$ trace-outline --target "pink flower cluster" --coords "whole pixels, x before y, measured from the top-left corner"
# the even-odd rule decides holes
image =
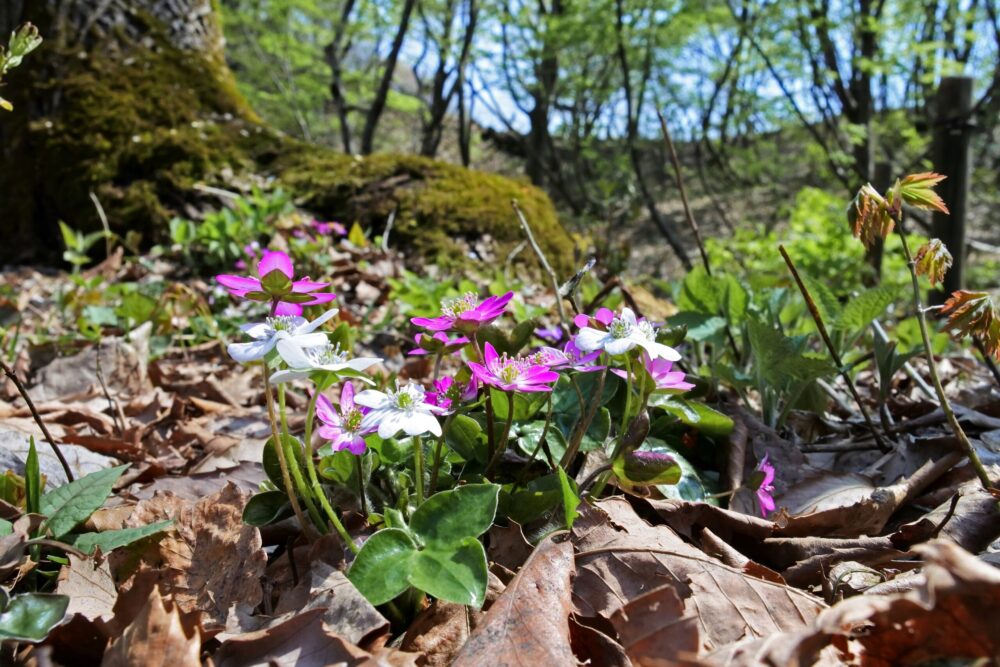
[[[298,280],[294,280],[294,268],[291,258],[283,252],[264,250],[261,258],[257,264],[257,277],[223,274],[216,276],[216,280],[233,296],[258,301],[270,301],[276,304],[275,315],[301,315],[303,306],[324,304],[332,301],[336,298],[336,294],[320,291],[329,287],[330,283],[316,282],[307,277]],[[290,291],[282,294],[272,294],[261,281],[273,272],[280,272],[291,282]]]

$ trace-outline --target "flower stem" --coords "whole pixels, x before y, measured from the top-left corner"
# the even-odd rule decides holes
[[[324,511],[340,537],[351,551],[355,554],[359,553],[359,548],[346,530],[335,511],[330,505],[325,493],[324,493],[319,485],[314,486],[313,491]]]
[[[456,413],[453,412],[446,417],[442,430],[442,434],[438,439],[435,450],[434,461],[430,481],[429,493],[432,495],[436,492],[440,468],[443,456],[443,448],[446,434],[453,420]]]
[[[590,426],[601,402],[607,373],[607,364],[601,372],[589,406],[582,420],[578,421],[571,435],[570,442],[559,465],[565,470],[569,468],[577,454],[583,438]]]
[[[631,402],[633,382],[633,372],[631,356],[626,356],[626,396],[624,409],[618,435],[615,441],[615,445],[611,455],[610,460],[612,462],[618,457],[622,449],[627,433],[627,428],[629,424],[629,416],[631,409]],[[606,485],[611,474],[611,468],[608,469],[598,479],[594,486],[592,497],[598,497]]]
[[[358,475],[358,492],[361,512],[367,521],[368,511],[367,502],[365,490],[363,463],[363,458],[364,454],[354,455],[357,477]]]
[[[514,392],[506,392],[507,398],[507,418],[505,424],[503,436],[501,441],[495,452],[490,460],[483,475],[488,478],[506,450],[512,425],[514,413]]]
[[[921,293],[918,279],[915,268],[915,263],[909,249],[904,231],[901,224],[901,220],[897,220],[897,228],[901,240],[903,253],[910,273],[913,292],[913,302],[927,358],[929,373],[942,409],[951,428],[973,467],[983,487],[989,491],[992,485],[987,472],[957,418],[947,397],[937,372],[929,333],[925,315],[921,301]]]
[[[297,494],[292,482],[284,451],[281,445],[282,438],[279,431],[273,396],[271,390],[266,362],[262,362],[262,369],[267,408],[275,450],[281,472],[283,485],[294,513],[308,539],[312,540],[317,537],[311,523],[306,520],[298,501]]]
[[[424,463],[422,442],[418,436],[413,436],[414,452],[414,473],[415,477],[416,493],[418,500],[417,505],[419,506],[424,500]]]
[[[495,454],[495,418],[492,403],[492,391],[490,387],[485,386],[486,398],[484,407],[487,419],[487,460],[492,460]],[[476,333],[472,334],[472,341],[478,356],[479,361],[484,361],[483,353]]]
[[[285,386],[281,383],[278,387],[279,414],[282,427],[282,438],[280,443],[285,449],[287,464],[293,480],[306,505],[309,515],[317,527],[325,528],[322,517],[315,504],[312,491],[305,481],[298,463],[297,441],[292,438],[289,432],[287,419]],[[307,452],[307,457],[311,466],[311,452]]]

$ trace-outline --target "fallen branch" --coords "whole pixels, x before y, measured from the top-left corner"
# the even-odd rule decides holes
[[[14,371],[4,362],[0,359],[0,368],[7,377],[11,380],[26,403],[31,413],[34,420],[39,427],[61,465],[66,475],[69,482],[74,481],[74,477],[69,465],[63,454],[59,449],[40,416],[26,389]]]

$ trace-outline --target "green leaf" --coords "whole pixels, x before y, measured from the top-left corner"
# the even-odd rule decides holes
[[[552,397],[553,401],[553,412],[559,413],[584,414],[585,408],[580,408],[580,396],[582,396],[585,404],[595,395],[600,379],[600,371],[574,374],[572,380],[563,373],[556,384]],[[613,399],[618,389],[620,381],[618,377],[610,374],[606,376],[601,398],[601,405],[605,405]],[[579,393],[574,389],[573,380],[575,380]]]
[[[578,515],[576,509],[581,502],[574,488],[574,484],[563,469],[560,467],[556,469],[560,483],[564,513],[564,518],[565,526],[567,530],[571,529],[575,520]]]
[[[0,537],[4,537],[13,533],[13,523],[5,519],[0,519]]]
[[[841,306],[836,296],[824,282],[815,279],[809,276],[803,275],[802,279],[813,299],[826,326],[828,327],[835,323],[841,314]]]
[[[173,520],[164,520],[138,527],[106,531],[98,533],[84,533],[75,537],[71,543],[84,553],[91,554],[98,546],[105,555],[114,549],[126,546],[149,536],[163,531],[173,525]]]
[[[539,518],[560,504],[563,498],[560,479],[555,473],[531,480],[524,489],[504,494],[502,506],[502,515],[507,517],[522,525],[526,524]]]
[[[709,276],[703,266],[697,266],[687,274],[683,282],[681,292],[678,299],[678,306],[682,309],[710,315],[719,315],[724,295],[717,282]]]
[[[274,269],[261,278],[262,289],[272,296],[286,295],[290,293],[292,289],[292,281],[288,276],[278,269]]]
[[[479,423],[474,419],[466,415],[459,414],[454,416],[444,435],[446,444],[468,462],[475,460],[485,464],[487,456],[485,445],[485,433]]]
[[[249,525],[258,527],[268,525],[276,522],[291,515],[291,507],[287,495],[282,491],[263,491],[252,496],[245,506],[242,514],[243,522]]]
[[[411,529],[426,546],[444,547],[458,543],[468,537],[477,537],[487,531],[495,518],[500,486],[493,484],[469,484],[435,494],[418,507],[411,517],[410,524]]]
[[[32,435],[29,439],[29,451],[26,459],[25,470],[25,489],[26,509],[27,513],[41,513],[40,503],[42,486],[39,463],[34,437]]]
[[[860,331],[866,328],[888,308],[897,297],[897,289],[892,286],[886,285],[866,290],[849,300],[835,323],[834,328],[847,331]]]
[[[411,571],[411,564],[417,553],[417,547],[407,532],[396,528],[389,528],[377,532],[364,543],[348,573],[348,578],[363,595],[374,605],[380,605],[390,601],[405,591],[409,586],[409,575]]]
[[[830,362],[823,359],[802,356],[794,341],[770,326],[751,319],[748,323],[748,334],[754,357],[755,369],[767,383],[777,387],[783,387],[791,381],[807,381],[832,374],[835,370]]]
[[[626,487],[640,487],[658,485],[670,485],[675,484],[681,479],[681,470],[675,459],[668,453],[645,450],[638,450],[624,453],[613,461],[612,469],[619,481]]]
[[[362,229],[356,221],[350,229],[347,239],[351,244],[358,248],[363,248],[367,246],[368,241]]]
[[[484,603],[488,579],[488,566],[485,551],[481,543],[475,537],[467,537],[458,544],[445,549],[428,548],[418,552],[413,558],[410,564],[412,568],[408,581],[417,588],[440,599],[478,608]]]
[[[601,447],[610,433],[611,423],[610,411],[606,408],[601,408],[597,412],[582,439],[580,446],[580,452],[592,451]],[[554,416],[554,421],[566,441],[570,439],[573,429],[580,419],[576,414],[566,413],[559,413]]]
[[[58,222],[65,247],[69,250],[76,249],[78,246],[78,238],[76,232],[62,221]]]
[[[129,465],[125,464],[116,467],[98,471],[48,492],[40,498],[40,513],[48,517],[46,524],[54,539],[60,539],[102,506],[111,493],[115,483]]]
[[[673,484],[657,486],[657,490],[666,498],[678,499],[699,502],[703,501],[712,504],[718,505],[717,499],[707,497],[710,492],[702,480],[699,472],[677,449],[658,439],[650,438],[646,444],[650,451],[667,453],[673,457],[680,469],[680,479]]]
[[[53,628],[61,622],[65,616],[70,600],[69,596],[38,593],[28,593],[13,597],[6,609],[0,616],[0,639],[34,642],[42,641]]]
[[[670,324],[677,326],[684,326],[687,330],[687,339],[698,342],[708,340],[724,331],[726,326],[726,320],[721,316],[689,311],[683,311],[670,318]]]
[[[545,392],[536,392],[534,393],[517,393],[514,397],[514,421],[525,421],[532,418],[546,403],[547,397]],[[491,387],[492,406],[496,420],[505,421],[508,415],[508,399],[505,393]]]
[[[700,432],[710,437],[724,437],[729,435],[733,429],[734,424],[731,418],[701,403],[669,395],[656,394],[650,397],[649,405],[663,410],[676,418],[685,425],[695,428]]]
[[[545,433],[545,421],[537,420],[516,426],[513,437],[519,449],[527,456],[533,455],[536,460],[546,461],[546,455],[543,448],[538,445],[544,431],[546,443],[553,458],[557,462],[561,459],[568,446],[562,431],[554,424],[550,423],[548,430]]]

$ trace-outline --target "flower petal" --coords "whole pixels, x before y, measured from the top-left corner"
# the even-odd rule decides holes
[[[260,280],[250,277],[227,274],[216,275],[216,281],[228,289],[246,291],[256,291],[262,289]]]
[[[377,409],[385,403],[388,398],[387,394],[377,390],[368,389],[359,393],[354,396],[354,404],[368,407],[373,409]]]
[[[275,316],[301,316],[303,311],[303,305],[284,302],[279,302],[275,310]]]
[[[590,352],[601,349],[605,346],[605,342],[611,338],[607,332],[598,330],[591,327],[582,327],[578,333],[574,342],[579,349],[584,352]]]
[[[635,347],[636,341],[628,337],[616,339],[608,335],[608,341],[604,344],[604,348],[607,353],[613,356],[621,355],[626,353]]]
[[[258,275],[263,277],[272,271],[277,270],[284,274],[290,279],[295,275],[291,258],[285,252],[265,250],[261,259],[258,263]]]
[[[304,322],[295,326],[293,330],[296,335],[311,333],[324,324],[338,313],[340,309],[334,308],[329,310],[328,310],[311,322]]]
[[[274,338],[244,343],[232,343],[227,347],[227,351],[233,359],[241,363],[247,363],[261,359],[269,353],[275,344]]]
[[[440,423],[436,417],[426,412],[415,411],[404,418],[402,428],[410,436],[420,435],[429,432],[436,436],[440,436],[442,432]]]
[[[653,358],[665,359],[671,361],[676,361],[682,358],[680,354],[677,350],[666,345],[645,339],[633,340],[644,348],[649,354]]]
[[[302,346],[292,341],[292,339],[283,338],[277,342],[276,346],[279,354],[291,369],[311,369],[314,365]]]
[[[315,412],[318,419],[325,424],[333,426],[340,426],[342,423],[340,416],[326,396],[322,394],[318,394],[316,400]]]
[[[305,379],[309,377],[309,371],[287,369],[274,372],[270,377],[269,380],[272,384],[281,384]]]

